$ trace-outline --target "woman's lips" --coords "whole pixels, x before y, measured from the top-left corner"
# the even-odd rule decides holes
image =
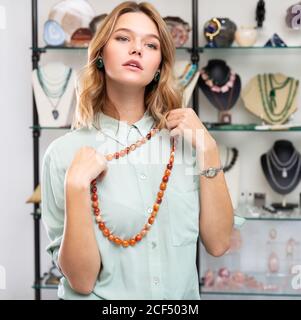
[[[138,71],[143,71],[139,68],[134,66],[129,65],[125,65],[123,66],[131,70]]]

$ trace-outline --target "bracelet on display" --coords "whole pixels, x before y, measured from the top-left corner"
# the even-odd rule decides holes
[[[204,176],[208,178],[212,178],[216,176],[217,175],[219,171],[223,171],[223,166],[216,168],[210,167],[207,169],[203,170],[199,172],[199,175]]]

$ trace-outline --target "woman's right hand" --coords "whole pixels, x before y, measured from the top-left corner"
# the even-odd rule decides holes
[[[101,175],[104,176],[108,168],[107,165],[107,160],[103,154],[98,152],[93,148],[88,146],[84,146],[79,149],[76,153],[74,157],[72,162],[67,171],[67,182],[80,187],[89,187],[92,180],[97,178]]]

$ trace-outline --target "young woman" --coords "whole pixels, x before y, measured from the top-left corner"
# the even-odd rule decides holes
[[[73,130],[51,143],[43,159],[42,178],[42,218],[51,241],[48,250],[63,275],[59,286],[58,295],[61,299],[199,299],[199,282],[196,265],[197,240],[199,235],[207,251],[214,256],[220,256],[228,249],[233,222],[233,209],[220,163],[216,142],[210,135],[192,108],[182,108],[180,91],[176,89],[172,72],[175,50],[171,36],[164,22],[154,7],[147,3],[123,2],[108,15],[99,28],[89,47],[87,65],[82,76]],[[205,176],[203,169],[213,168],[214,177]]]

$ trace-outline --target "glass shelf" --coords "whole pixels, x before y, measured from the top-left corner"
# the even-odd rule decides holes
[[[272,216],[255,217],[247,216],[240,216],[247,220],[252,221],[301,221],[301,216],[295,216],[289,217],[273,215],[275,216],[270,215]]]
[[[76,47],[60,46],[54,47],[50,46],[47,46],[43,47],[38,47],[34,49],[33,47],[30,47],[31,50],[39,52],[44,53],[48,50],[65,50],[69,51],[76,50],[87,51],[88,47]],[[177,47],[176,50],[192,51],[191,50],[193,49],[190,47]]]
[[[44,127],[36,125],[37,126],[33,126],[29,127],[32,129],[41,130],[70,130],[71,128],[70,126],[62,127]]]
[[[242,47],[238,46],[224,47],[214,48],[202,46],[198,47],[198,51],[200,52],[207,51],[212,51],[217,50],[215,51],[234,50],[240,50],[244,51],[253,50],[259,50],[263,51],[268,50],[299,50],[301,49],[301,45],[299,46],[275,47],[254,46]],[[84,50],[84,51],[88,49],[88,47],[77,47],[59,46],[53,47],[55,46],[46,46],[42,47],[38,47],[34,49],[33,47],[30,47],[31,50],[33,50],[41,52],[45,52],[48,50]],[[193,49],[190,47],[182,46],[184,47],[177,47],[176,50],[181,50],[190,51]]]
[[[228,291],[206,290],[202,290],[201,292],[201,296],[204,295],[218,295],[245,296],[257,296],[282,297],[297,297],[301,299],[301,292],[298,294],[289,293],[273,292],[257,292],[237,291]]]
[[[296,126],[289,128],[288,128],[284,126],[270,126],[265,128],[259,124],[254,124],[256,123],[250,124],[215,124],[207,122],[204,122],[204,124],[209,131],[245,131],[264,132],[268,132],[297,131],[301,131],[301,126]]]
[[[237,283],[232,284],[232,288],[226,285],[220,285],[220,287],[208,287],[200,286],[200,291],[201,295],[227,295],[260,296],[278,296],[297,297],[301,298],[301,289],[294,289],[292,286],[292,282],[296,275],[294,274],[290,275],[281,273],[277,274],[273,274],[261,272],[241,272],[244,278],[242,280],[239,288]],[[216,283],[216,275],[214,280]],[[224,279],[219,281],[225,281]]]
[[[254,221],[301,221],[301,212],[300,208],[296,208],[290,211],[280,210],[279,209],[277,213],[271,213],[261,208],[258,208],[254,206],[247,207],[239,206],[235,211],[236,216],[244,218],[245,220]]]
[[[220,125],[212,125],[214,124],[204,122],[205,127],[210,131],[244,131],[265,132],[270,132],[297,131],[301,131],[301,126],[294,127],[290,128],[280,129],[282,128],[264,129],[256,129],[255,127],[260,125],[258,124],[242,124]],[[40,126],[36,125],[38,126],[33,126],[29,127],[32,129],[43,130],[70,130],[72,126],[60,127],[47,127],[49,126],[44,127]]]
[[[208,51],[212,51],[217,50],[215,51],[234,50],[239,50],[243,51],[254,50],[263,50],[261,51],[270,50],[288,50],[293,49],[297,50],[301,49],[301,44],[300,46],[296,46],[278,47],[271,47],[257,46],[239,47],[241,46],[222,47],[217,48],[205,47],[203,46],[199,47],[199,52]]]
[[[32,288],[35,289],[48,289],[57,290],[58,288],[58,286],[56,285],[51,285],[42,284],[38,285],[33,285]]]

